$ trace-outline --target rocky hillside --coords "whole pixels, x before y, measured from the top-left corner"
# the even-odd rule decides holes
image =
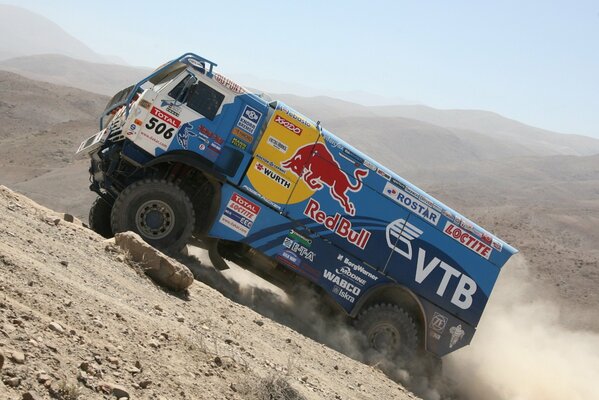
[[[143,399],[392,399],[412,399],[417,398],[372,367],[361,364],[257,313],[197,281],[182,296],[165,291],[137,272],[128,256],[85,227],[65,221],[63,216],[42,207],[0,185],[0,311],[0,399],[97,399],[120,398]]]

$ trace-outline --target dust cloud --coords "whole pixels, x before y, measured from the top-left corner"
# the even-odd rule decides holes
[[[545,292],[536,284],[522,255],[515,256],[503,269],[471,345],[443,358],[443,377],[431,377],[420,374],[416,375],[387,360],[374,361],[366,348],[364,339],[343,316],[326,307],[318,293],[308,288],[300,288],[294,293],[287,293],[245,270],[231,263],[231,270],[221,273],[212,269],[206,253],[196,251],[192,256],[202,264],[201,268],[192,268],[196,277],[232,299],[253,309],[262,315],[289,327],[354,359],[372,365],[376,365],[392,379],[398,381],[425,400],[558,400],[570,400],[599,398],[599,333],[576,328],[585,325],[584,321],[575,325],[575,310],[562,310],[552,299],[551,293]],[[599,318],[599,313],[594,312],[592,317]]]
[[[576,310],[562,310],[551,298],[551,293],[541,293],[530,272],[523,255],[517,255],[503,269],[471,345],[454,353],[444,360],[444,373],[454,384],[458,399],[518,400],[530,399],[559,400],[570,400],[599,398],[599,333],[577,329],[572,322],[571,314]],[[594,317],[599,319],[599,314],[595,312]]]

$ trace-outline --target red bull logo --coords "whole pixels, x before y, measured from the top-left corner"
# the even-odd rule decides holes
[[[371,235],[371,232],[364,229],[359,231],[352,229],[352,224],[350,220],[337,213],[333,216],[329,216],[325,212],[321,210],[320,203],[314,199],[310,199],[304,211],[304,214],[314,221],[322,225],[335,234],[343,238],[352,244],[363,250],[366,246]]]
[[[317,143],[313,145],[307,145],[299,148],[293,156],[281,164],[282,167],[288,169],[301,178],[302,178],[309,188],[315,191],[322,189],[325,185],[329,187],[329,191],[331,195],[340,205],[348,215],[354,216],[356,211],[354,205],[349,198],[348,192],[357,192],[361,190],[362,186],[362,179],[368,175],[368,170],[358,169],[354,171],[355,184],[351,183],[349,178],[346,173],[342,171],[340,166],[328,149],[324,143]]]

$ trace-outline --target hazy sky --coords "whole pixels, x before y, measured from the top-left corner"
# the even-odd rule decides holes
[[[439,108],[470,108],[490,110],[532,125],[563,132],[599,136],[599,2],[595,1],[308,1],[140,1],[70,1],[4,0],[44,15],[99,53],[117,55],[133,65],[155,66],[184,52],[192,51],[215,61],[225,73],[244,73],[264,78],[321,88],[324,95],[339,91],[361,90],[393,98],[402,98]]]

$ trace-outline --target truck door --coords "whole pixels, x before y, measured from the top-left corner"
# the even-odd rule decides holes
[[[316,143],[320,135],[316,125],[304,117],[279,103],[272,114],[251,161],[246,175],[241,184],[243,188],[260,197],[278,211],[283,211],[291,195],[305,186],[297,174],[285,167],[283,163],[303,148],[308,156],[311,152],[310,148]]]

